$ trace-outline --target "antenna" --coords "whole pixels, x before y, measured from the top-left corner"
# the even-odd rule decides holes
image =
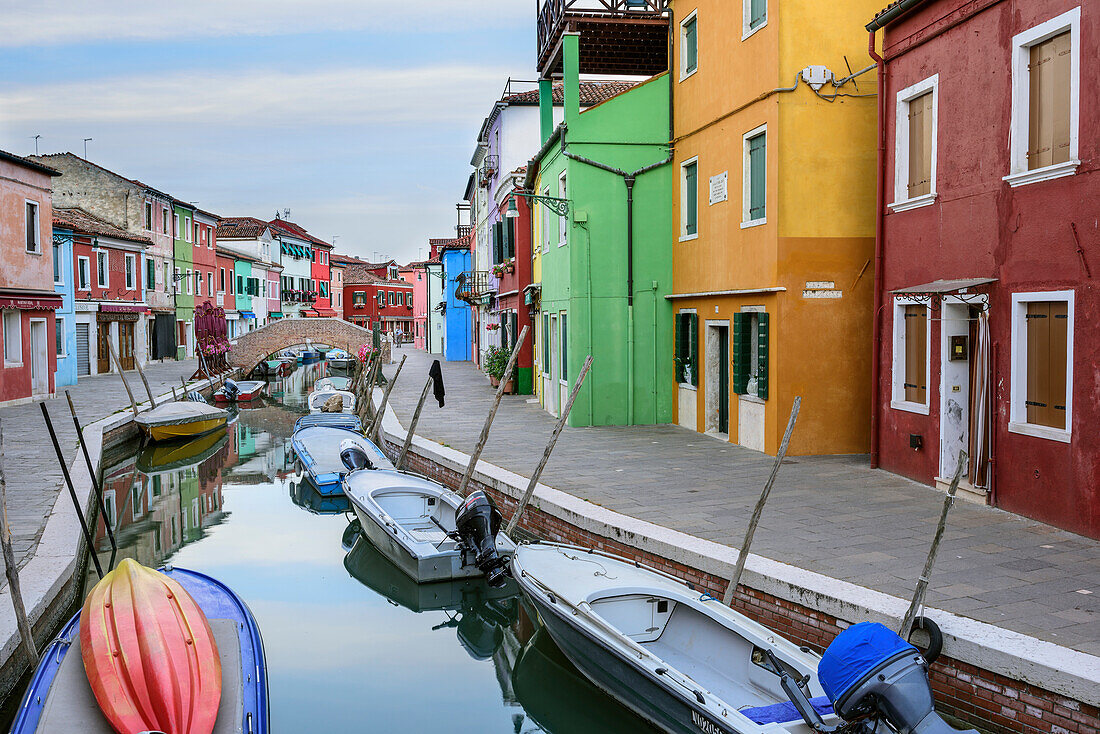
[[[33,136],[33,138],[35,142],[35,155],[37,156],[39,153],[38,142],[40,137],[43,137],[39,134]]]
[[[289,221],[291,210],[288,208],[284,208],[283,211],[283,216],[282,218],[287,221]]]
[[[93,140],[93,138],[89,137],[90,138],[85,138],[83,139],[84,149],[84,157],[86,161],[87,159],[87,144],[88,142]]]

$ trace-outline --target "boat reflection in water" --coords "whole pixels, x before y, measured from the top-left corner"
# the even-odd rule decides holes
[[[297,505],[314,514],[323,515],[331,515],[349,512],[352,508],[346,495],[324,495],[320,493],[307,475],[300,473],[288,483],[291,500]]]

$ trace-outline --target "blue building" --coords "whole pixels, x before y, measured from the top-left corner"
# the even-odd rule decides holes
[[[463,244],[444,245],[441,249],[445,287],[445,313],[444,358],[448,361],[468,361],[472,359],[472,314],[468,303],[456,297],[456,292],[460,286],[464,273],[471,271],[471,255],[467,239],[457,240]]]
[[[55,388],[77,384],[77,350],[75,320],[75,292],[74,273],[73,232],[68,229],[54,227],[53,232],[53,267],[54,291],[62,296],[62,306],[55,311],[57,364],[55,375]]]

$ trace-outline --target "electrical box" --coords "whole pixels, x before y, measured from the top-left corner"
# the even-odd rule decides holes
[[[801,73],[802,80],[808,84],[815,91],[820,90],[825,84],[834,80],[834,74],[826,66],[820,65],[811,65],[803,69]]]
[[[587,223],[588,219],[587,211],[581,210],[574,210],[573,222],[578,223]]]
[[[968,342],[968,335],[954,335],[950,337],[950,348],[949,361],[963,361],[967,360],[969,355]]]

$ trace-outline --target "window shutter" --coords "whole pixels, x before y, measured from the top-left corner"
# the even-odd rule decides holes
[[[502,262],[503,249],[503,245],[502,241],[503,235],[501,223],[497,222],[492,225],[493,253],[493,265]]]
[[[762,134],[749,139],[750,188],[749,220],[765,219],[766,213],[766,134]]]
[[[770,317],[768,313],[757,313],[758,331],[757,370],[757,397],[764,400],[768,400],[769,388],[769,346],[770,342],[769,329]]]
[[[931,112],[932,92],[928,92],[913,99],[908,103],[909,131],[909,176],[907,192],[910,198],[931,193],[931,156],[932,116]]]
[[[688,362],[691,366],[691,385],[698,386],[699,371],[697,358],[698,352],[698,317],[696,313],[691,313],[689,316],[690,330]]]
[[[515,258],[516,219],[512,218],[506,218],[506,232],[507,238],[505,250],[505,258]]]
[[[1068,311],[1066,302],[1036,302],[1028,304],[1026,317],[1027,363],[1027,390],[1026,405],[1027,423],[1066,429],[1066,369],[1068,342]]]
[[[685,234],[692,235],[697,234],[698,206],[698,182],[697,163],[691,163],[684,168],[685,186]]]
[[[683,362],[686,357],[687,348],[686,343],[685,314],[677,312],[674,324],[675,326],[675,343],[674,378],[677,383],[682,383],[684,380]]]
[[[735,313],[733,320],[733,369],[732,374],[733,392],[737,394],[746,394],[751,366],[751,346],[750,342],[751,332],[751,313]]]
[[[693,71],[697,68],[697,20],[693,19],[684,24],[684,64],[685,72],[689,73]]]
[[[1029,134],[1028,169],[1034,169],[1044,167],[1069,160],[1070,117],[1070,32],[1067,31],[1031,47],[1029,65]]]
[[[761,26],[767,20],[767,4],[766,0],[751,0],[750,13],[750,29],[755,29]]]
[[[549,375],[550,371],[550,321],[548,313],[543,315],[543,372]]]
[[[927,361],[927,310],[925,306],[911,305],[904,308],[905,350],[905,376],[903,386],[906,401],[923,405],[927,403],[926,369]]]

